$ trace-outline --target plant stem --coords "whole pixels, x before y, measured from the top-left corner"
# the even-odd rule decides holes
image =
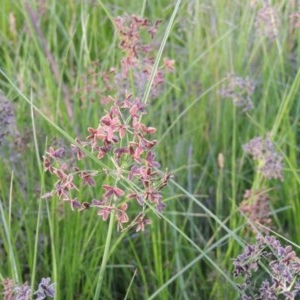
[[[102,259],[102,261],[98,277],[98,280],[96,289],[95,294],[93,299],[95,300],[99,300],[100,294],[104,276],[104,274],[106,267],[108,259],[110,247],[111,239],[113,230],[114,220],[114,213],[111,213],[110,215],[110,219],[109,226],[106,239],[104,251]]]

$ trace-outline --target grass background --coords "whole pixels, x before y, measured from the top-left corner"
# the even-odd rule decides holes
[[[244,227],[247,221],[237,209],[246,189],[268,188],[271,199],[273,230],[293,242],[295,247],[300,243],[299,161],[299,82],[299,29],[291,27],[289,15],[299,9],[297,1],[278,1],[273,3],[279,14],[279,31],[277,39],[272,42],[255,31],[255,19],[259,8],[249,2],[220,0],[200,1],[188,1],[182,0],[162,55],[176,60],[176,71],[167,77],[166,87],[161,95],[149,105],[146,120],[156,127],[159,143],[155,150],[162,167],[174,173],[174,180],[165,191],[166,209],[162,218],[153,217],[153,224],[143,234],[113,232],[112,246],[101,293],[101,299],[151,299],[238,299],[232,272],[232,259],[240,253],[243,245],[254,241],[253,235],[245,236]],[[11,81],[2,74],[0,78],[1,92],[13,103],[18,134],[12,135],[1,148],[0,171],[0,279],[8,277],[18,282],[28,281],[35,287],[41,277],[50,276],[56,283],[57,290],[56,299],[93,299],[107,233],[108,224],[101,221],[92,210],[76,214],[53,198],[50,202],[40,200],[40,195],[51,189],[55,180],[43,172],[41,159],[47,147],[52,143],[68,145],[66,137],[87,136],[87,127],[96,126],[105,109],[97,99],[98,95],[95,89],[82,100],[78,91],[86,86],[85,76],[90,72],[94,61],[99,62],[98,73],[118,65],[122,55],[111,19],[125,13],[143,15],[152,21],[163,20],[156,38],[159,44],[163,38],[174,8],[174,1],[36,1],[16,1],[2,0],[0,23],[0,68]],[[243,153],[242,146],[253,137],[262,135],[272,131],[276,149],[284,155],[284,181],[266,181],[255,172],[255,164]],[[230,72],[253,79],[257,84],[253,98],[255,109],[248,114],[244,114],[229,101],[221,99],[218,93],[223,79]],[[43,36],[57,66],[57,73],[52,71],[41,37],[33,26],[28,7],[35,13]],[[225,169],[218,168],[218,153],[224,154]],[[20,92],[38,108],[38,112],[32,110]],[[68,100],[72,109],[72,118],[66,106]],[[97,195],[86,195],[80,190],[78,198]],[[47,122],[39,112],[45,114],[53,123]],[[100,89],[102,83],[99,77],[98,82]],[[11,24],[14,17],[15,27]]]

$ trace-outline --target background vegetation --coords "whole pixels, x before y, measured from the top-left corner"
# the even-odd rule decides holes
[[[255,243],[255,235],[248,226],[250,222],[260,233],[265,229],[239,209],[246,190],[267,191],[271,222],[268,226],[284,245],[291,242],[296,253],[300,243],[299,160],[299,119],[300,113],[299,88],[300,81],[299,66],[299,3],[295,1],[273,1],[270,5],[277,11],[271,27],[277,31],[266,32],[259,22],[259,15],[265,4],[258,1],[231,1],[221,0],[199,1],[182,0],[169,33],[167,28],[175,6],[175,1],[82,1],[78,0],[24,1],[2,0],[0,23],[0,83],[2,99],[8,99],[14,109],[7,132],[1,134],[0,157],[0,280],[11,278],[17,283],[29,282],[35,288],[42,277],[50,277],[56,284],[56,299],[93,299],[96,287],[109,224],[96,215],[94,210],[75,212],[57,199],[41,200],[41,196],[52,189],[55,179],[43,171],[42,157],[50,145],[57,147],[70,145],[69,137],[87,137],[87,127],[96,127],[105,110],[101,93],[104,82],[99,74],[113,67],[120,68],[120,60],[123,54],[119,47],[119,41],[112,19],[125,14],[141,15],[153,22],[158,19],[162,20],[155,38],[158,52],[161,41],[169,35],[162,55],[175,60],[175,72],[167,75],[165,86],[157,98],[149,101],[144,121],[157,128],[155,152],[163,170],[167,169],[175,176],[164,191],[164,202],[168,205],[160,218],[152,213],[152,223],[144,232],[126,231],[121,233],[114,230],[100,299],[204,299],[239,299],[237,281],[233,275],[233,259],[242,252],[245,245]],[[283,156],[283,181],[275,179],[268,180],[258,172],[256,163],[243,150],[243,146],[256,136],[266,137],[269,132],[277,153]],[[254,108],[246,112],[220,93],[226,82],[228,74],[251,79],[256,88],[251,96]],[[77,192],[80,199],[97,197],[97,191],[90,191],[88,195],[81,191]],[[6,111],[2,100],[2,123]],[[91,161],[90,168],[100,168]],[[46,115],[51,122],[47,121],[42,114]]]

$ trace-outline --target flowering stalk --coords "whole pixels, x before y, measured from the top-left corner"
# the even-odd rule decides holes
[[[50,278],[43,278],[40,282],[36,291],[32,291],[30,287],[27,282],[23,284],[15,284],[13,280],[8,278],[2,281],[3,290],[2,295],[4,300],[28,300],[32,299],[33,296],[36,296],[35,300],[43,300],[47,298],[47,297],[52,298],[56,297],[55,296],[55,283],[52,283]]]
[[[114,223],[114,214],[111,214],[110,216],[110,220],[108,229],[107,234],[104,251],[100,268],[98,276],[97,284],[94,296],[94,300],[98,300],[99,299],[105,271],[109,255],[110,246],[113,229]]]
[[[246,190],[244,194],[244,198],[242,202],[241,202],[239,206],[241,211],[247,218],[250,223],[246,230],[251,229],[255,233],[257,230],[253,226],[257,223],[269,228],[273,227],[272,226],[271,212],[270,203],[270,199],[267,193],[267,191],[262,189],[263,190]],[[268,230],[263,227],[262,228],[263,231]]]
[[[275,151],[275,147],[269,135],[266,138],[256,137],[250,140],[247,144],[243,145],[243,149],[246,153],[251,155],[258,163],[258,171],[267,179],[278,179],[283,181],[283,156]]]
[[[109,219],[109,223],[103,256],[98,276],[94,300],[99,299],[108,259],[113,229],[115,222],[119,231],[135,227],[136,231],[144,231],[146,226],[152,222],[146,216],[147,208],[149,207],[161,213],[166,206],[163,202],[161,191],[168,183],[171,175],[167,172],[163,174],[159,171],[160,165],[156,160],[154,149],[158,142],[151,137],[157,132],[155,128],[142,122],[142,117],[147,114],[146,105],[141,99],[142,93],[152,73],[154,60],[149,57],[151,51],[151,45],[146,45],[141,42],[140,31],[146,29],[152,39],[160,22],[156,21],[153,27],[148,20],[135,16],[118,17],[115,21],[121,40],[120,46],[125,55],[121,62],[121,72],[113,71],[117,83],[125,88],[117,91],[115,97],[107,96],[106,101],[109,106],[97,125],[88,127],[88,136],[84,139],[76,138],[76,144],[71,145],[71,149],[50,147],[44,156],[44,169],[57,178],[53,190],[45,194],[44,198],[56,196],[62,201],[69,204],[72,210],[82,211],[92,208],[96,208],[97,214],[104,222]],[[153,87],[151,97],[157,96],[159,89],[164,81],[165,70],[173,71],[173,62],[165,58],[163,66],[154,71]],[[97,158],[102,169],[93,170],[83,169],[80,162],[85,160],[87,152],[94,154]],[[80,200],[75,196],[78,189],[94,188],[98,191],[103,190],[102,194],[97,194],[96,198]],[[100,172],[105,174],[109,182],[101,183],[101,188],[97,179]],[[128,78],[133,78],[134,93],[128,93],[128,89],[132,84]],[[110,76],[104,76],[106,81]],[[115,182],[111,186],[111,181]]]
[[[100,120],[97,126],[88,128],[89,135],[83,140],[76,138],[77,145],[71,145],[71,151],[64,148],[55,149],[51,146],[44,156],[44,169],[58,178],[53,190],[45,194],[44,198],[55,196],[70,205],[72,210],[82,211],[91,208],[96,208],[103,221],[107,220],[110,215],[115,214],[118,230],[123,230],[127,228],[136,227],[136,231],[143,231],[146,225],[152,222],[146,218],[146,207],[154,207],[159,213],[166,207],[162,200],[161,189],[167,185],[170,175],[166,173],[162,175],[158,170],[161,166],[155,159],[154,148],[158,142],[150,137],[156,132],[155,128],[142,123],[142,117],[147,113],[146,104],[142,102],[140,97],[135,97],[130,93],[120,91],[115,98],[110,96],[107,98],[110,105],[105,114]],[[136,75],[141,74],[146,77],[142,80],[135,79],[135,83],[147,82],[153,66],[153,60],[148,57],[152,46],[143,44],[140,37],[139,31],[145,28],[152,39],[160,22],[156,22],[153,26],[148,20],[135,16],[120,17],[115,20],[121,41],[120,46],[125,55],[121,62],[122,72],[117,75],[118,80],[126,82],[129,71]],[[101,171],[109,177],[117,180],[114,186],[107,183],[102,184],[103,193],[94,199],[82,201],[75,196],[76,192],[81,188],[98,188],[97,177]],[[95,154],[100,163],[105,160],[110,169],[94,170],[82,169],[77,163],[85,159],[86,153],[83,149]],[[164,77],[163,68],[173,71],[173,62],[169,60],[164,60],[164,67],[158,70],[153,84],[155,89],[162,84]],[[133,215],[127,210],[132,207],[133,212],[136,205],[140,213]]]
[[[137,231],[144,230],[144,226],[150,223],[144,216],[145,208],[150,204],[160,213],[166,205],[162,202],[161,190],[168,182],[170,176],[167,172],[161,177],[157,169],[161,166],[155,159],[155,155],[153,149],[157,142],[147,137],[155,133],[156,129],[145,125],[140,121],[142,115],[146,113],[146,105],[141,103],[139,99],[131,100],[132,95],[127,95],[126,99],[119,101],[111,98],[113,104],[108,113],[101,118],[97,128],[87,128],[90,134],[85,141],[76,140],[79,144],[95,153],[100,161],[107,157],[113,163],[112,170],[104,170],[109,177],[118,179],[116,185],[102,184],[103,194],[90,202],[78,200],[74,195],[80,186],[84,187],[97,187],[96,177],[100,171],[81,169],[78,165],[67,164],[65,158],[66,150],[61,148],[55,150],[51,147],[44,157],[44,165],[46,170],[57,177],[53,190],[43,197],[57,196],[63,201],[70,204],[73,210],[82,211],[92,207],[97,208],[99,214],[105,222],[111,213],[115,214],[119,230],[123,230],[126,223],[128,227],[135,226]],[[78,162],[86,157],[80,146],[72,145],[71,155],[74,164],[74,154]],[[130,222],[130,216],[127,212],[129,205],[134,206],[138,205],[142,210],[143,215],[139,214]]]
[[[253,94],[255,89],[255,85],[253,81],[247,77],[245,78],[239,77],[232,73],[227,75],[226,82],[219,91],[220,96],[224,99],[231,99],[235,106],[242,108],[243,112],[248,112],[254,108],[253,102],[251,98]]]
[[[290,246],[283,247],[278,240],[271,236],[264,236],[258,235],[256,244],[249,245],[245,248],[243,253],[238,256],[234,261],[234,276],[243,278],[240,288],[241,299],[245,300],[258,299],[265,299],[274,300],[283,298],[290,300],[294,300],[296,296],[300,291],[300,260]],[[263,278],[260,282],[253,279],[253,273],[256,273],[260,271],[260,278]]]

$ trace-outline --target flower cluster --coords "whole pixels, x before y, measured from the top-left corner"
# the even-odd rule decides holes
[[[258,11],[256,18],[255,23],[256,30],[258,34],[264,37],[266,37],[270,40],[275,40],[278,35],[279,21],[278,14],[275,8],[269,4],[268,3],[264,3],[262,8]]]
[[[14,112],[12,106],[8,100],[0,93],[0,147],[4,140],[8,134],[10,134],[11,129],[12,131],[12,126],[15,122],[15,117]]]
[[[290,14],[289,19],[290,17],[290,27],[296,29],[300,28],[300,12],[298,12]]]
[[[36,300],[42,300],[46,298],[47,297],[54,298],[55,294],[55,283],[51,283],[51,279],[49,278],[42,278],[42,279],[38,286],[38,290],[33,293],[37,296]]]
[[[4,279],[2,282],[3,290],[2,294],[4,300],[29,300],[34,296],[36,297],[34,299],[38,300],[42,300],[48,298],[46,297],[54,298],[55,294],[55,283],[51,283],[51,279],[49,278],[42,278],[41,282],[39,283],[38,288],[36,291],[32,291],[28,283],[26,283],[19,285],[15,284],[12,279]]]
[[[222,98],[230,98],[235,105],[242,108],[244,112],[248,111],[253,109],[254,107],[251,97],[254,92],[255,88],[255,86],[254,82],[247,77],[245,79],[237,76],[233,74],[228,74],[227,79],[225,86],[224,84],[219,92],[219,93]]]
[[[12,103],[4,96],[0,93],[0,146],[5,145],[9,150],[9,156],[11,161],[17,161],[18,166],[21,164],[19,154],[23,153],[27,149],[31,135],[30,129],[26,128],[21,132],[16,123],[16,117]],[[0,147],[0,156],[3,154],[1,150],[4,148]]]
[[[265,226],[270,226],[270,225],[272,221],[270,217],[271,212],[270,207],[270,201],[269,197],[265,191],[260,191],[246,190],[244,195],[244,199],[240,204],[240,209],[243,214],[253,223],[258,223]]]
[[[90,202],[80,202],[73,194],[78,188],[75,182],[75,177],[84,186],[97,187],[95,176],[100,172],[93,170],[82,170],[77,166],[70,167],[63,161],[65,150],[61,148],[55,150],[51,147],[44,157],[44,163],[45,169],[58,178],[53,190],[44,197],[56,195],[62,200],[69,203],[73,209],[83,210],[95,206],[105,222],[111,213],[116,213],[119,230],[123,228],[123,224],[129,222],[129,216],[127,215],[128,201],[133,199],[144,211],[145,205],[152,204],[160,213],[165,206],[162,200],[161,190],[167,183],[170,177],[168,173],[161,176],[158,170],[160,164],[156,161],[153,149],[157,141],[149,138],[157,130],[153,127],[149,127],[141,122],[141,116],[146,114],[146,106],[138,98],[132,99],[132,95],[128,94],[124,100],[118,100],[111,98],[112,105],[109,111],[101,118],[97,128],[88,128],[89,134],[84,142],[76,138],[78,145],[72,145],[72,150],[78,161],[86,158],[83,148],[95,154],[100,161],[106,158],[112,162],[113,170],[104,170],[108,175],[115,179],[116,185],[102,184],[103,193],[101,197]],[[136,226],[136,230],[144,230],[144,225],[149,223],[143,213],[131,222],[129,226]]]
[[[124,97],[127,91],[132,91],[135,96],[142,98],[144,92],[152,71],[154,63],[154,59],[157,48],[157,44],[154,38],[158,30],[161,20],[156,20],[153,25],[148,19],[133,15],[127,15],[115,18],[115,25],[120,41],[119,45],[124,57],[122,58],[120,70],[116,67],[112,67],[107,71],[99,71],[100,62],[93,62],[86,75],[82,76],[81,88],[77,89],[76,92],[80,97],[83,104],[89,101],[100,101],[101,104],[107,105],[109,101],[109,95],[114,94],[118,97]],[[174,71],[174,60],[164,58],[162,63],[155,74],[150,93],[150,99],[156,98],[160,93],[165,82],[166,74]]]
[[[290,246],[283,247],[278,240],[271,236],[258,236],[256,244],[246,246],[243,253],[238,256],[233,262],[234,266],[234,277],[241,276],[243,277],[243,282],[240,286],[241,299],[248,299],[280,299],[280,297],[284,297],[284,299],[295,299],[296,295],[300,292],[300,260]],[[260,272],[261,281],[252,280],[252,274]]]
[[[247,144],[243,145],[243,148],[246,153],[252,155],[253,159],[259,162],[258,168],[259,170],[265,178],[270,179],[274,178],[275,179],[283,180],[283,176],[282,172],[283,168],[283,156],[276,152],[273,144],[269,136],[264,139],[260,137],[256,137],[249,141]]]
[[[155,44],[151,43],[145,43],[141,37],[141,34],[145,32],[150,38],[152,42],[161,22],[159,19],[153,24],[147,19],[133,15],[131,16],[125,16],[116,18],[115,21],[116,26],[120,39],[120,47],[125,56],[121,61],[121,72],[115,76],[118,83],[123,82],[123,90],[128,90],[131,86],[133,81],[136,94],[141,97],[144,91],[152,71],[154,63],[154,58]],[[165,76],[166,72],[174,72],[174,61],[164,57],[163,64],[155,74],[151,90],[151,97],[156,97],[158,94],[162,85],[165,81]]]
[[[56,176],[57,180],[52,191],[44,195],[44,198],[56,196],[61,200],[70,204],[72,209],[81,211],[93,207],[97,208],[99,214],[105,222],[111,214],[115,214],[119,230],[130,227],[135,227],[136,231],[143,230],[145,226],[151,221],[145,218],[145,208],[151,206],[160,213],[165,206],[162,200],[161,189],[166,186],[170,177],[168,173],[163,174],[159,171],[160,165],[155,159],[154,147],[158,141],[150,137],[156,132],[155,128],[141,122],[142,118],[146,113],[146,104],[141,101],[141,97],[136,97],[126,91],[128,86],[122,86],[122,80],[127,80],[132,71],[135,77],[131,79],[131,85],[143,82],[140,72],[145,75],[145,83],[149,78],[153,65],[153,60],[149,59],[149,54],[152,46],[142,43],[141,34],[142,30],[146,29],[148,34],[153,38],[160,22],[158,21],[153,25],[146,19],[135,16],[126,16],[116,18],[115,23],[121,39],[120,46],[125,55],[121,62],[122,71],[118,81],[115,69],[111,69],[109,74],[102,73],[102,78],[108,90],[112,91],[110,80],[117,80],[119,84],[115,97],[107,96],[106,100],[109,105],[105,114],[100,120],[97,126],[88,128],[88,136],[83,140],[76,138],[76,144],[71,145],[72,153],[76,159],[66,160],[66,153],[71,153],[67,149],[50,147],[44,158],[44,164],[45,170]],[[84,201],[77,199],[75,195],[79,188],[92,187],[103,191],[102,195],[97,195],[97,199],[84,199]],[[102,166],[101,170],[89,170],[80,167],[82,161],[86,156],[87,152],[96,156]],[[160,70],[155,74],[154,83],[154,90],[163,82],[164,72]],[[98,187],[97,176],[101,173],[105,173],[110,181],[106,183],[101,183],[102,189]],[[173,71],[173,62],[169,60],[164,60],[165,69]],[[128,215],[128,206],[139,207],[131,210],[140,212]]]

